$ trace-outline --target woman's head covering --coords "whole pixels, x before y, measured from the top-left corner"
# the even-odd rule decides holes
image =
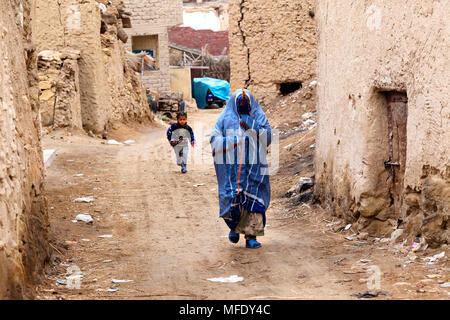
[[[250,115],[251,104],[251,100],[244,90],[241,91],[241,92],[237,94],[236,99],[236,105],[238,114],[243,115]]]

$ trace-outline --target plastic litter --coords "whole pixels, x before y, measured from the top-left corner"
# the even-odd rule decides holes
[[[442,253],[437,254],[432,257],[427,257],[422,259],[425,260],[429,260],[429,262],[434,262],[441,258],[443,258],[445,256],[445,252],[440,252]]]
[[[194,187],[206,186],[206,184],[202,183],[200,184],[195,184]]]
[[[315,80],[313,81],[309,84],[309,87],[312,87],[317,85],[319,83]]]
[[[112,235],[107,234],[109,235],[103,235],[97,237],[99,238],[112,238]]]
[[[124,144],[129,145],[136,143],[136,141],[134,140],[126,140],[125,142],[124,140]]]
[[[83,197],[75,199],[74,202],[81,203],[89,203],[94,201],[94,197],[93,196],[89,196],[87,197]]]
[[[119,289],[116,287],[111,287],[111,288],[104,290],[106,289],[98,289],[95,291],[102,292],[117,292]]]
[[[112,279],[111,281],[114,283],[127,283],[135,281],[133,280],[126,280]]]
[[[344,230],[346,231],[350,229],[352,225],[353,224],[349,224],[345,226]]]
[[[349,236],[344,238],[349,241],[353,241],[357,239],[357,237],[355,236]]]
[[[373,260],[365,259],[360,259],[360,262],[363,263],[368,263],[373,262]]]
[[[89,239],[81,239],[81,241],[88,242],[92,241]]]
[[[75,219],[78,221],[86,222],[87,223],[91,223],[89,224],[93,223],[93,219],[91,215],[87,214],[78,214]]]
[[[82,177],[85,175],[83,174],[75,174],[74,177]]]
[[[108,140],[107,144],[108,143],[110,145],[123,145],[123,143],[121,143],[115,140]]]
[[[243,281],[245,279],[242,277],[240,277],[236,275],[232,275],[232,276],[225,278],[224,277],[214,278],[206,279],[213,282],[226,283],[235,283]]]
[[[67,285],[67,284],[66,280],[61,279],[57,279],[56,282],[61,285]]]
[[[445,282],[447,283],[440,284],[440,287],[445,288],[450,288],[450,282]]]
[[[426,276],[428,277],[426,278],[430,279],[434,279],[441,278],[441,275],[437,274],[431,274]]]
[[[112,262],[112,260],[108,260],[110,259],[106,260],[103,260],[103,263],[108,263]]]

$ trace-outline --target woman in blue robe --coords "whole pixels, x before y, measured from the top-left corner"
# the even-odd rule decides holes
[[[250,92],[245,89],[240,89],[233,94],[219,118],[211,134],[211,143],[214,160],[219,192],[220,217],[224,219],[230,229],[229,238],[232,243],[238,243],[241,234],[245,235],[247,248],[258,248],[262,246],[255,237],[264,235],[264,230],[266,223],[266,211],[270,202],[270,189],[269,172],[267,160],[267,149],[271,142],[272,134],[271,127],[265,114],[259,104]]]

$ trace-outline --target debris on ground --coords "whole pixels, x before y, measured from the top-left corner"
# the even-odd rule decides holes
[[[386,296],[390,295],[386,292],[381,291],[377,292],[370,292],[366,291],[368,292],[360,293],[351,294],[351,296],[354,296],[360,299],[376,298],[377,297],[380,295]]]
[[[445,256],[445,252],[440,252],[442,253],[437,254],[432,257],[426,257],[422,259],[426,261],[428,260],[430,262],[435,262],[439,259],[443,258]]]
[[[212,282],[227,283],[234,283],[243,281],[245,279],[242,277],[240,277],[236,275],[232,275],[232,276],[225,278],[224,277],[214,278],[207,279],[207,280]]]
[[[106,289],[98,289],[95,291],[102,292],[117,292],[119,289],[118,288],[113,286],[114,287],[109,287],[111,288],[104,290]]]
[[[131,145],[137,142],[134,140],[127,140],[123,142],[125,143],[123,144],[129,145]]]
[[[206,186],[206,184],[195,184],[194,187]]]
[[[107,144],[108,143],[110,145],[123,145],[123,143],[121,143],[115,140],[108,140]]]
[[[114,283],[127,283],[135,281],[133,280],[126,280],[112,279],[111,281]]]
[[[94,220],[93,219],[91,215],[87,214],[78,214],[75,219],[75,220],[84,222],[90,224],[92,224]]]
[[[83,197],[75,199],[74,202],[81,203],[89,203],[94,201],[94,197],[93,196],[89,196],[87,197]]]
[[[108,234],[107,235],[103,235],[97,237],[99,238],[112,238],[112,235]]]

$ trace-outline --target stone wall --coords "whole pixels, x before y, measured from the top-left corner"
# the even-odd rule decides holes
[[[49,254],[47,244],[48,219],[44,199],[42,195],[43,167],[43,160],[40,142],[39,92],[36,65],[36,53],[31,41],[30,14],[30,2],[25,0],[0,1],[0,84],[0,250],[0,299],[20,299],[24,297],[32,298],[32,290],[27,290],[35,278],[36,274],[40,274],[44,263]]]
[[[40,98],[40,108],[41,122],[43,126],[58,127],[82,128],[79,76],[79,71],[78,60],[80,56],[79,52],[71,52],[62,54],[58,52],[49,50],[44,50],[39,53],[38,58],[39,86],[41,91]]]
[[[229,0],[230,22],[231,76],[231,83],[232,91],[241,88],[249,88],[260,101],[268,103],[273,97],[277,97],[280,92],[280,84],[291,82],[300,82],[307,85],[316,78],[317,42],[315,14],[315,0]]]
[[[449,39],[450,23],[448,7],[449,1],[416,0],[398,1],[375,1],[325,0],[320,2],[317,15],[320,34],[319,53],[319,85],[318,128],[316,148],[316,195],[330,212],[354,223],[359,230],[365,230],[372,234],[386,236],[395,228],[407,229],[406,235],[423,236],[431,246],[450,242],[449,218],[450,208],[450,109],[448,103],[450,99]],[[392,177],[385,164],[389,157],[388,111],[384,91],[406,92],[408,98],[406,152],[406,163],[400,163],[400,168],[405,169],[401,200],[394,202],[391,191]],[[401,204],[401,212],[396,214],[392,207]]]
[[[169,27],[175,26],[183,23],[183,11],[182,0],[124,0],[125,10],[131,14],[132,28],[126,30],[129,36],[127,44],[127,50],[133,50],[133,36],[147,36],[158,35],[158,50],[157,54],[158,58],[158,70],[152,71],[144,71],[142,78],[144,86],[148,89],[155,90],[162,94],[170,94],[169,52],[168,31]]]

